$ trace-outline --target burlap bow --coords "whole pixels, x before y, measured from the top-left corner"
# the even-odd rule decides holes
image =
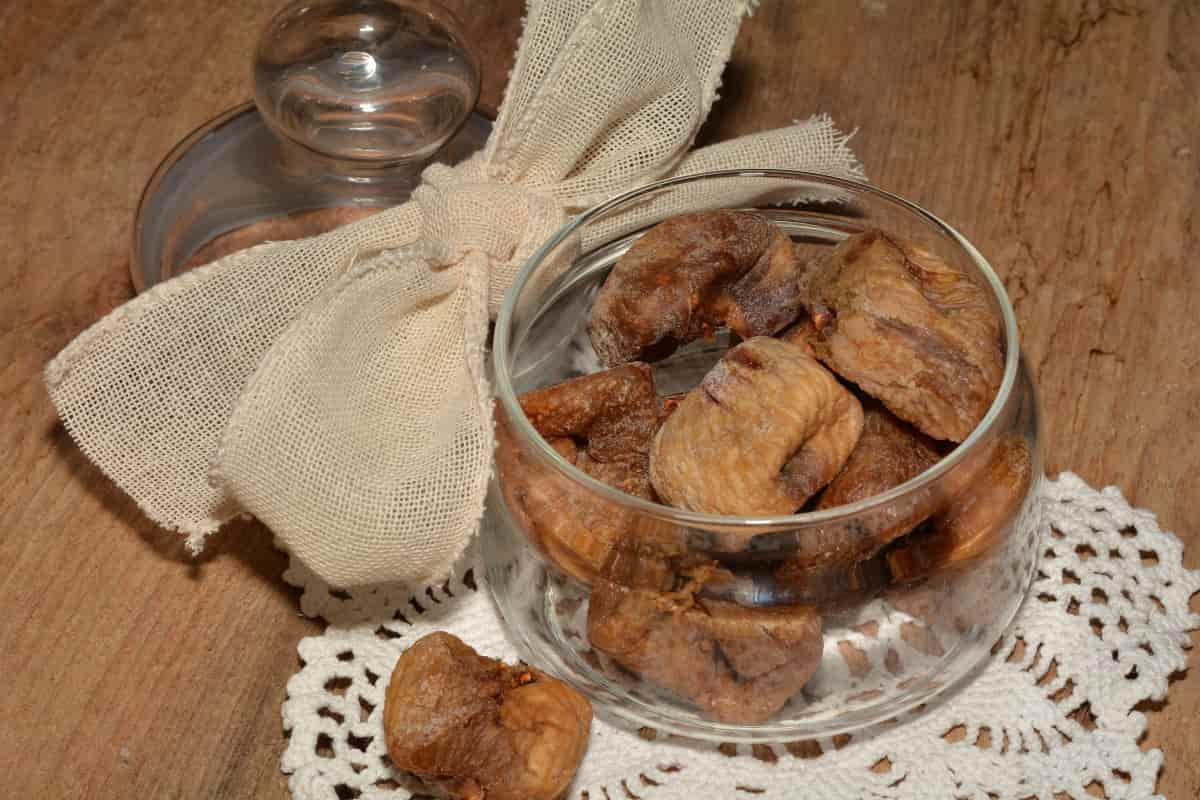
[[[524,260],[574,213],[611,195],[657,178],[724,168],[786,168],[862,177],[844,139],[826,117],[694,151],[689,148],[716,95],[721,72],[749,2],[716,0],[533,0],[504,102],[486,149],[457,167],[430,166],[409,203],[312,239],[259,246],[182,275],[125,304],[84,332],[48,365],[45,379],[64,423],[83,451],[159,524],[186,533],[194,550],[225,521],[242,513],[255,515],[327,582],[336,585],[429,578],[445,573],[466,545],[481,515],[492,450],[491,401],[484,361],[487,325]],[[641,225],[634,210],[590,234],[601,238]]]

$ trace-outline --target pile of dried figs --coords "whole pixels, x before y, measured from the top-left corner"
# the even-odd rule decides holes
[[[857,503],[895,488],[935,465],[978,426],[996,397],[1005,370],[1002,324],[984,288],[938,256],[880,230],[867,230],[814,257],[760,213],[726,210],[678,216],[651,228],[620,258],[596,296],[588,326],[591,343],[605,370],[526,393],[519,402],[533,426],[561,456],[584,473],[629,495],[694,512],[731,516],[782,516]],[[997,436],[938,480],[829,524],[756,534],[736,525],[708,530],[675,525],[582,489],[516,443],[505,419],[498,420],[496,458],[506,505],[531,540],[561,571],[591,587],[586,631],[590,644],[629,671],[684,698],[720,721],[753,723],[767,719],[801,691],[822,660],[822,613],[886,592],[901,606],[919,610],[929,584],[994,548],[1027,492],[1032,470],[1030,448],[1019,435]],[[740,339],[686,395],[659,396],[650,364],[724,327]]]

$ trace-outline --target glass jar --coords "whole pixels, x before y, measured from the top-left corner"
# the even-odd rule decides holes
[[[1020,353],[1015,317],[1002,285],[983,257],[958,233],[924,209],[869,185],[799,172],[757,170],[708,173],[663,181],[623,195],[581,214],[542,247],[521,270],[499,315],[494,334],[493,359],[498,445],[480,541],[489,583],[508,631],[529,662],[572,683],[603,710],[638,726],[718,741],[780,741],[833,735],[895,717],[949,689],[980,665],[1017,611],[1035,571],[1041,471],[1036,393]],[[586,334],[590,304],[612,265],[646,229],[684,209],[756,208],[805,249],[831,248],[850,235],[875,227],[918,244],[967,274],[983,289],[1001,322],[1005,363],[1001,388],[983,419],[961,445],[948,445],[935,465],[891,490],[853,504],[781,517],[730,517],[682,510],[626,494],[580,470],[536,431],[520,407],[520,394],[600,369]],[[650,366],[660,396],[691,390],[737,339],[724,330],[707,340],[692,342]],[[888,525],[907,532],[879,546],[859,546]],[[947,531],[969,517],[968,533]]]

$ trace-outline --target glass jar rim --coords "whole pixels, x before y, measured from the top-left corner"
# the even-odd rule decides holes
[[[937,216],[904,198],[866,183],[809,172],[775,169],[737,169],[702,172],[661,180],[632,189],[583,211],[541,245],[520,269],[506,293],[495,326],[492,352],[494,389],[516,437],[529,443],[540,458],[569,480],[608,501],[632,511],[674,523],[704,528],[741,528],[764,529],[804,527],[843,520],[879,508],[922,489],[958,465],[993,428],[1016,385],[1020,357],[1019,334],[1015,314],[1005,288],[985,258],[964,236]],[[831,189],[872,196],[921,218],[954,242],[968,256],[983,277],[998,304],[1005,327],[1005,362],[1002,383],[986,414],[963,441],[931,467],[907,481],[881,493],[850,504],[788,515],[764,516],[731,516],[686,510],[629,495],[585,473],[566,460],[534,428],[520,406],[509,369],[509,340],[518,296],[539,265],[555,249],[589,221],[630,200],[681,184],[719,178],[764,178],[797,180]]]

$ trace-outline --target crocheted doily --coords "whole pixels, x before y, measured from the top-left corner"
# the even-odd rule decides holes
[[[1040,567],[1025,605],[977,677],[949,697],[890,723],[832,739],[753,746],[716,745],[627,730],[598,718],[593,725],[589,748],[568,796],[588,800],[671,800],[696,797],[791,797],[854,798],[1073,798],[1081,800],[1098,784],[1108,798],[1151,798],[1162,762],[1162,752],[1138,747],[1147,723],[1137,704],[1166,697],[1169,675],[1186,667],[1187,631],[1200,626],[1200,616],[1189,611],[1189,597],[1200,588],[1200,573],[1184,569],[1180,540],[1160,530],[1152,513],[1131,507],[1115,487],[1097,491],[1071,473],[1043,483],[1045,508]],[[470,553],[461,571],[443,585],[410,589],[395,585],[333,592],[294,560],[284,578],[302,589],[301,610],[329,622],[324,634],[300,641],[301,669],[289,682],[282,720],[290,738],[281,761],[296,800],[408,799],[386,755],[382,724],[384,691],[396,659],[408,643],[436,629],[451,631],[485,655],[516,660]]]

